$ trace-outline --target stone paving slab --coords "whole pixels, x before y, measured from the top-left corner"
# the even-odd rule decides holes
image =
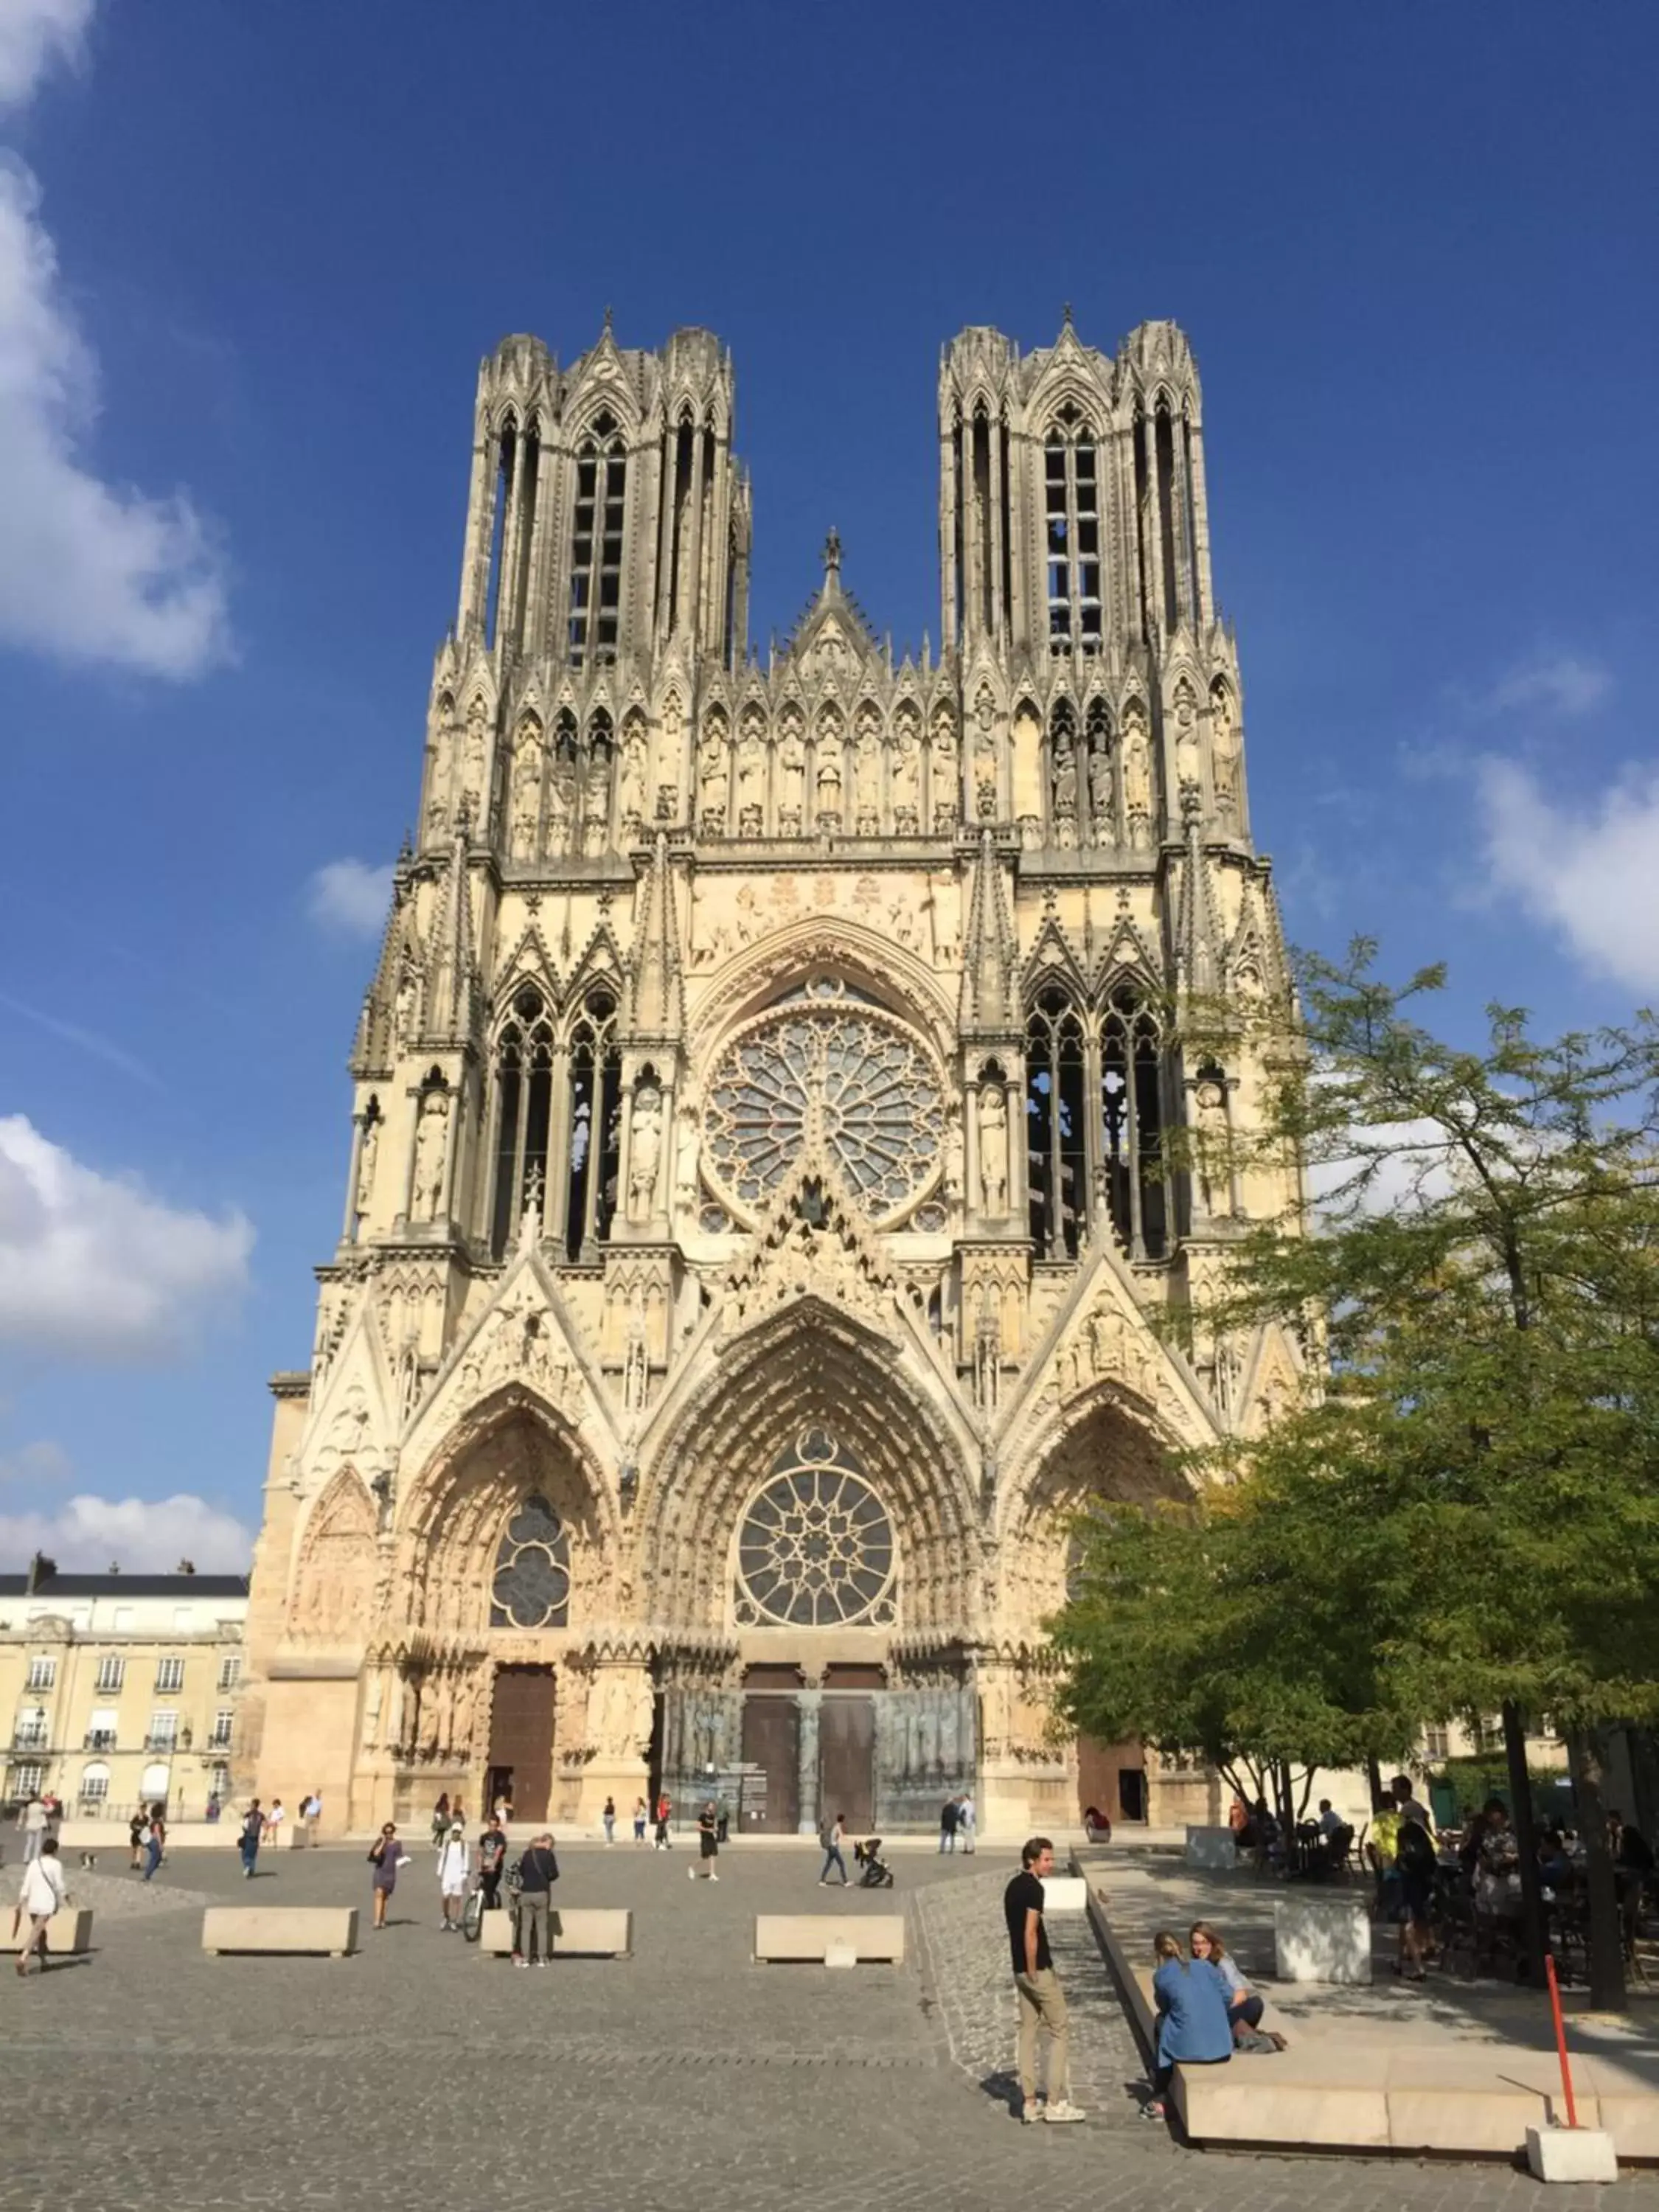
[[[504,2212],[641,2212],[705,2201],[726,2212],[1000,2212],[1025,2204],[1053,2212],[1659,2212],[1659,2178],[1640,2175],[1609,2191],[1552,2191],[1506,2169],[1188,2153],[1156,2126],[1109,2119],[1109,2063],[1086,2090],[1095,2118],[1080,2129],[1021,2129],[953,2056],[945,2019],[971,2013],[979,1993],[1005,1990],[999,1890],[1012,1863],[915,1857],[893,1893],[819,1892],[810,1856],[751,1850],[724,1862],[719,1887],[686,1882],[684,1856],[616,1851],[570,1855],[560,1902],[635,1909],[635,1965],[559,1960],[544,1972],[484,1972],[460,1937],[440,1933],[436,1878],[419,1857],[399,1885],[386,1934],[367,1932],[349,1972],[320,1975],[307,1960],[204,1960],[191,1915],[154,1906],[104,1927],[94,1957],[24,1983],[0,1973],[0,2036],[6,2091],[0,2122],[0,2209],[21,2212],[273,2212],[458,2194]],[[754,1913],[802,1908],[906,1911],[917,1940],[905,1967],[777,1974],[747,1961]],[[282,1855],[278,1871],[244,1886],[233,1854],[189,1863],[190,1889],[215,1901],[368,1905],[369,1873],[358,1848]],[[933,1941],[934,1909],[963,1888],[959,1940]],[[1063,1971],[1079,2010],[1087,1960],[1066,1954]]]

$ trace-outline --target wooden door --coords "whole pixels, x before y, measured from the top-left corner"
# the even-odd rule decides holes
[[[763,1778],[758,1799],[751,1796],[753,1782],[745,1778],[741,1830],[745,1833],[793,1834],[799,1822],[799,1710],[793,1698],[780,1695],[748,1695],[743,1706],[742,1757],[745,1766],[758,1769]]]
[[[556,1678],[550,1665],[507,1665],[495,1669],[488,1766],[496,1774],[511,1776],[507,1785],[516,1820],[545,1820],[550,1808],[556,1711]]]
[[[819,1805],[824,1818],[842,1815],[851,1835],[868,1832],[874,1823],[874,1779],[875,1707],[872,1698],[825,1694],[820,1710],[819,1759]]]

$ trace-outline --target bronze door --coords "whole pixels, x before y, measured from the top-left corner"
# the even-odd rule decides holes
[[[545,1820],[550,1807],[556,1710],[555,1670],[550,1666],[508,1665],[495,1669],[488,1765],[493,1771],[510,1774],[509,1790],[515,1820]]]
[[[741,1831],[745,1833],[793,1834],[799,1822],[799,1710],[793,1698],[783,1695],[751,1695],[745,1698],[743,1709],[742,1758],[745,1766],[761,1769],[764,1778],[761,1789],[753,1795],[754,1783],[745,1778]]]
[[[867,1832],[874,1825],[874,1781],[875,1707],[872,1698],[825,1695],[820,1709],[819,1762],[821,1814],[827,1819],[841,1814],[850,1833]]]

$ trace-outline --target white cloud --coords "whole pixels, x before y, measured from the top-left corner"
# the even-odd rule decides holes
[[[1630,768],[1588,808],[1574,808],[1549,799],[1529,769],[1512,761],[1488,757],[1479,764],[1477,796],[1488,878],[1492,890],[1513,898],[1587,967],[1640,993],[1659,990],[1659,767]]]
[[[252,1557],[252,1533],[243,1522],[193,1494],[180,1493],[161,1500],[112,1499],[88,1494],[74,1495],[52,1511],[0,1512],[0,1557],[15,1569],[40,1550],[64,1571],[100,1571],[117,1562],[125,1571],[169,1571],[185,1558],[201,1572],[246,1572]]]
[[[0,107],[23,106],[30,98],[55,60],[78,61],[82,51],[85,33],[94,11],[94,0],[3,0],[0,7]]]
[[[177,679],[196,676],[229,651],[222,562],[194,507],[182,491],[161,498],[103,479],[88,465],[82,445],[97,414],[98,364],[63,294],[54,245],[39,218],[40,185],[23,164],[0,155],[0,641],[76,663],[104,663]],[[55,52],[74,52],[91,10],[81,0],[0,0],[0,100],[23,101]]]
[[[374,866],[353,857],[329,862],[316,871],[307,886],[307,909],[312,920],[320,927],[340,933],[368,938],[377,937],[384,925],[391,898],[393,871],[391,866]]]
[[[1587,713],[1607,696],[1612,688],[1612,674],[1601,665],[1571,653],[1537,655],[1513,667],[1496,681],[1480,703],[1488,714],[1530,708],[1569,718]]]
[[[40,1133],[25,1116],[0,1117],[0,1344],[27,1345],[76,1358],[161,1359],[188,1346],[208,1319],[245,1287],[254,1231],[240,1212],[216,1220],[200,1212],[172,1207],[131,1179],[113,1179],[84,1166]]]
[[[69,1455],[57,1440],[46,1438],[32,1441],[14,1451],[0,1452],[0,1486],[11,1484],[37,1491],[62,1485],[70,1479],[73,1470]]]

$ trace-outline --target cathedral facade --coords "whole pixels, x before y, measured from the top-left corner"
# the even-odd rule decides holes
[[[1127,1747],[1067,1742],[1052,1723],[1044,1620],[1063,1599],[1075,1516],[1095,1497],[1150,1498],[1179,1488],[1174,1455],[1265,1419],[1296,1382],[1297,1349],[1281,1337],[1177,1350],[1149,1317],[1194,1297],[1243,1224],[1291,1200],[1294,1178],[1237,1164],[1261,1079],[1243,1024],[1188,1031],[1182,1006],[1260,1002],[1287,988],[1268,867],[1250,837],[1238,657],[1212,593],[1200,384],[1187,341],[1171,323],[1144,324],[1111,356],[1083,343],[1069,319],[1046,350],[969,328],[945,350],[939,375],[940,640],[896,657],[851,596],[832,531],[819,586],[785,646],[759,659],[747,643],[751,492],[733,452],[733,364],[711,334],[680,330],[659,353],[599,343],[565,368],[535,338],[509,337],[481,367],[458,617],[436,655],[414,848],[404,851],[356,1039],[342,1236],[324,1267],[309,1368],[275,1377],[274,1438],[252,1587],[241,1777],[268,1797],[321,1786],[333,1826],[407,1817],[447,1788],[474,1807],[507,1790],[520,1816],[592,1822],[607,1797],[726,1796],[744,1832],[810,1832],[823,1810],[878,1830],[933,1822],[943,1797],[971,1788],[992,1832],[1073,1824],[1085,1801],[1130,1819],[1200,1813],[1209,1785]]]

